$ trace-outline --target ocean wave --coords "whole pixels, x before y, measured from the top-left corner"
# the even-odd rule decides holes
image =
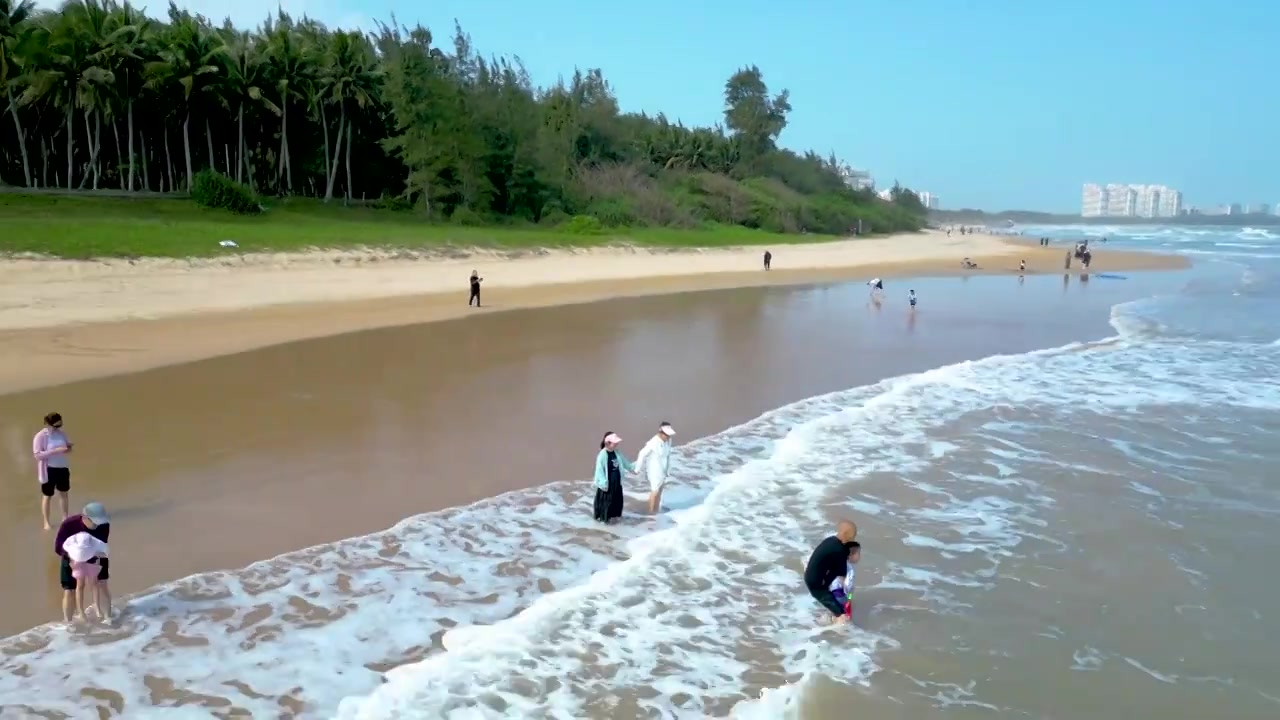
[[[121,627],[85,635],[48,625],[0,642],[0,714],[84,713],[86,701],[125,709],[137,718],[179,707],[199,717],[237,712],[264,717],[286,712],[345,718],[436,718],[460,711],[470,717],[580,716],[586,711],[616,717],[748,716],[763,689],[787,687],[822,674],[862,683],[877,669],[878,651],[896,646],[891,634],[870,629],[838,633],[815,627],[811,600],[799,589],[802,560],[829,525],[833,490],[859,478],[891,473],[931,500],[906,507],[868,498],[855,507],[892,509],[911,524],[913,547],[939,558],[972,557],[974,566],[950,569],[871,559],[881,579],[866,590],[907,593],[933,609],[962,611],[959,592],[980,592],[998,577],[999,563],[1031,537],[1042,543],[1043,501],[1002,492],[1035,484],[1002,466],[1037,453],[1009,438],[982,444],[989,458],[986,469],[951,468],[956,487],[936,487],[912,475],[943,463],[956,450],[931,435],[932,429],[982,416],[989,424],[1010,406],[1044,419],[1085,412],[1107,417],[1159,405],[1280,409],[1280,383],[1258,369],[1276,358],[1269,346],[1212,347],[1167,342],[1115,319],[1118,335],[1105,341],[967,362],[801,401],[677,450],[670,514],[657,522],[640,516],[606,529],[590,522],[590,483],[560,483],[406,520],[385,532],[283,555],[236,572],[197,575],[133,598]],[[452,627],[486,624],[462,650],[441,651],[441,636]],[[786,702],[792,691],[775,691],[770,702]]]

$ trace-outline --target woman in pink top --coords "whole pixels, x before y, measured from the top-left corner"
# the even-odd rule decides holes
[[[45,416],[44,421],[45,426],[33,437],[33,453],[37,466],[37,475],[42,495],[43,530],[50,530],[50,500],[57,492],[63,520],[69,515],[70,472],[68,455],[72,452],[73,447],[63,430],[63,419],[59,413],[53,412]]]

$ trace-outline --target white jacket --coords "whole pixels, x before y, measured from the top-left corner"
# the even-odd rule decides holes
[[[638,474],[642,473],[648,478],[651,490],[655,492],[663,487],[668,479],[670,466],[670,459],[672,444],[669,439],[665,441],[655,434],[643,447],[637,457],[635,465]]]

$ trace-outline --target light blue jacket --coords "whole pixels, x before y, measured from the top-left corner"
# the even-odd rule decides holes
[[[596,458],[594,474],[594,484],[597,489],[604,490],[608,490],[608,470],[607,466],[608,458],[608,451],[605,449],[601,449]],[[620,472],[634,472],[634,468],[632,464],[619,449],[615,449],[614,452],[620,467]]]

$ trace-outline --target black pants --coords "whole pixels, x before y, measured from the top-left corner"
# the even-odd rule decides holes
[[[478,286],[473,286],[470,291],[470,294],[468,304],[470,306],[474,303],[475,307],[480,307],[480,290]]]
[[[844,608],[841,604],[837,602],[833,594],[829,589],[823,588],[815,588],[809,587],[810,595],[834,615],[838,617],[844,615]]]

